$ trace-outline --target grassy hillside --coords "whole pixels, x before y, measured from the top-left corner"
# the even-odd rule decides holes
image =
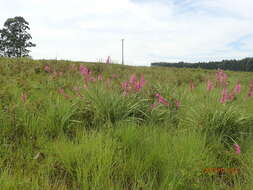
[[[7,190],[89,190],[169,190],[209,190],[220,189],[253,190],[253,162],[253,142],[252,138],[253,120],[253,78],[252,73],[229,72],[191,69],[134,67],[108,64],[82,63],[50,60],[36,61],[25,59],[10,59],[0,58],[0,189]]]

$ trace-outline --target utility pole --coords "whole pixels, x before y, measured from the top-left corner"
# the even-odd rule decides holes
[[[122,65],[124,65],[124,39],[122,39]]]

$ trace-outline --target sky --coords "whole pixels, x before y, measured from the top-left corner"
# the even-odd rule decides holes
[[[151,62],[158,62],[163,61],[170,62],[181,61],[190,62],[223,60],[224,59],[239,59],[253,56],[253,0],[70,0],[0,0],[0,29],[2,27],[7,18],[11,18],[17,16],[22,16],[29,22],[31,30],[32,40],[37,46],[31,49],[31,56],[35,59],[60,59],[80,61],[97,61],[101,60],[105,61],[109,55],[114,63],[121,63],[121,39],[125,39],[125,64],[139,66],[149,66]]]

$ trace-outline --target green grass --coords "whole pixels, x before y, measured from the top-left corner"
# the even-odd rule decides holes
[[[211,79],[215,83],[215,71],[195,69],[157,68],[123,66],[110,64],[82,63],[66,61],[17,59],[0,58],[0,189],[9,190],[24,190],[28,189],[37,190],[100,190],[166,190],[170,189],[177,190],[222,190],[249,190],[253,189],[252,179],[253,175],[253,142],[252,138],[253,120],[253,97],[247,97],[250,82],[253,78],[252,73],[228,72],[228,91],[231,91],[239,80],[242,87],[241,93],[236,95],[235,100],[224,104],[219,103],[223,88],[215,87],[210,93],[206,88],[207,80]],[[142,90],[137,94],[133,89],[126,95],[121,87],[122,83],[130,78],[134,73],[138,79],[144,74],[146,82]],[[104,80],[95,82],[89,81],[87,87],[79,70],[81,63],[92,71],[92,77],[97,78],[100,73]],[[169,106],[159,104],[152,109],[151,105],[157,103],[156,93],[160,94],[169,102]],[[241,148],[241,154],[236,154],[233,146],[236,142]],[[48,73],[43,69],[47,64],[53,72]],[[196,87],[191,90],[190,86],[191,80]],[[217,168],[224,168],[225,172],[217,172]],[[22,101],[22,95],[26,95],[27,99]],[[181,101],[177,110],[176,101]]]

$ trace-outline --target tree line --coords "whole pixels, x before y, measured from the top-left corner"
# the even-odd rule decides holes
[[[193,68],[212,69],[219,69],[237,71],[244,71],[253,72],[253,57],[248,57],[250,58],[246,58],[239,60],[224,60],[220,61],[202,62],[194,63],[180,62],[176,63],[160,62],[151,63],[151,66],[173,67],[182,68]]]

